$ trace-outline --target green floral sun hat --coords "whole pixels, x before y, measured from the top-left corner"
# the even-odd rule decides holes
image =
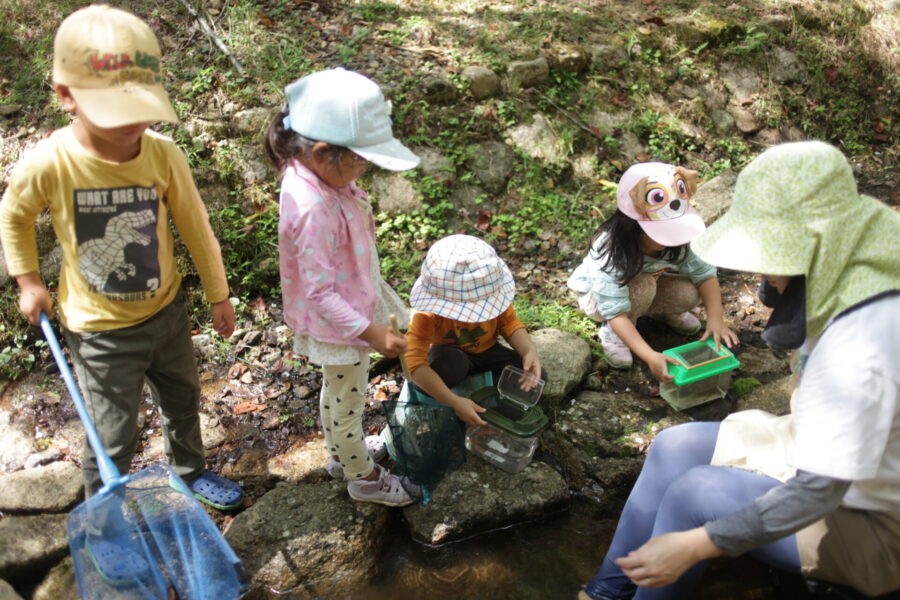
[[[750,163],[738,176],[732,208],[691,243],[692,250],[704,260],[719,267],[771,275],[806,275],[807,336],[816,336],[824,330],[830,320],[851,306],[882,292],[900,289],[900,215],[876,199],[858,194],[850,165],[840,151],[827,143],[811,141],[783,144],[769,149]]]

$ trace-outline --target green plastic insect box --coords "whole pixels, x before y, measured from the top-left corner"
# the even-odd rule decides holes
[[[729,349],[722,344],[717,350],[714,339],[710,338],[703,341],[697,341],[663,351],[663,353],[676,359],[679,364],[668,364],[668,371],[675,381],[661,383],[660,394],[673,408],[680,410],[708,402],[724,396],[730,384],[731,374],[740,364]]]

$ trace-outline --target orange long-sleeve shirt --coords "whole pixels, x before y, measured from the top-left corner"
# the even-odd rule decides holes
[[[409,370],[413,372],[419,367],[428,364],[428,353],[432,345],[451,345],[471,354],[477,354],[490,348],[495,344],[500,334],[507,340],[516,330],[526,327],[518,318],[512,304],[495,319],[480,323],[467,323],[449,319],[427,312],[414,312],[407,333],[408,348],[406,359]]]

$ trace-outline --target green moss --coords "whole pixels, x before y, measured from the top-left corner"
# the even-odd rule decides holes
[[[761,385],[760,381],[752,377],[742,378],[735,380],[733,387],[738,397],[744,396],[749,393],[754,389]]]

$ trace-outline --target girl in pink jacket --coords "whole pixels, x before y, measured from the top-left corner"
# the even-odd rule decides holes
[[[348,492],[353,499],[400,507],[413,502],[396,477],[376,463],[386,452],[379,436],[364,437],[362,424],[368,375],[370,347],[391,358],[406,350],[405,338],[391,331],[389,314],[407,315],[404,304],[382,279],[375,246],[374,219],[366,194],[353,184],[370,164],[401,172],[415,167],[420,159],[393,137],[389,106],[376,83],[360,74],[340,68],[316,72],[286,86],[287,106],[270,125],[264,145],[281,178],[279,234],[280,267],[285,321],[295,332],[295,352],[322,366],[323,380],[320,401],[320,415],[331,463],[326,468],[333,477],[348,480]]]

